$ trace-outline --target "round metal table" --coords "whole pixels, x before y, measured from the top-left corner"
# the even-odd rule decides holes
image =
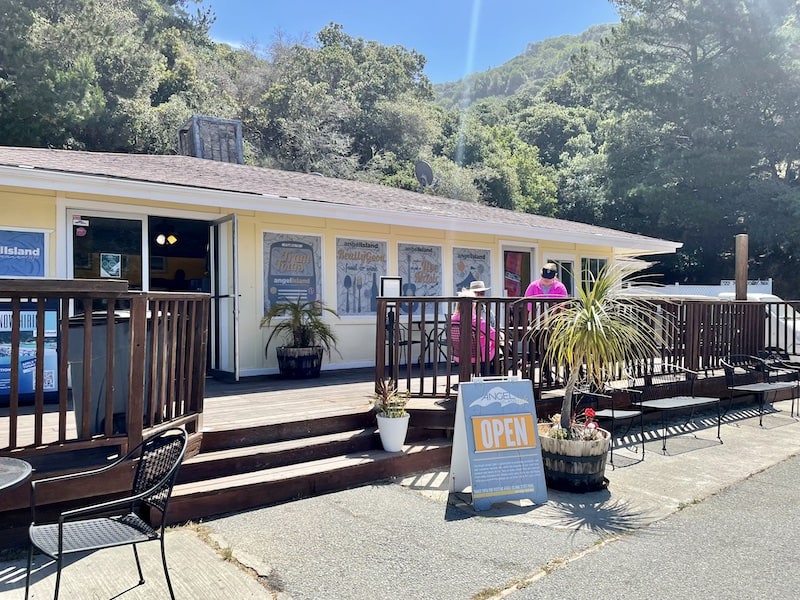
[[[29,463],[23,460],[9,457],[0,457],[0,490],[5,490],[10,489],[22,483],[31,475],[32,467]]]

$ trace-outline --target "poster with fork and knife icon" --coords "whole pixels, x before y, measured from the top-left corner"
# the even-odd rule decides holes
[[[368,315],[376,313],[380,278],[387,274],[387,242],[382,241],[347,238],[336,238],[336,249],[337,312],[341,315]]]
[[[398,244],[398,273],[403,281],[402,290],[402,296],[439,296],[443,295],[442,258],[442,248],[438,246],[417,244]],[[410,303],[411,311],[416,314],[420,309],[419,303]],[[401,312],[405,312],[409,305],[401,305]],[[427,307],[428,312],[433,310],[433,303]]]

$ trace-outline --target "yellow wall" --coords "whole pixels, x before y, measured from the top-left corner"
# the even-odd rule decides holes
[[[277,372],[274,349],[270,347],[269,358],[265,360],[264,349],[268,332],[259,327],[264,305],[263,232],[283,232],[322,237],[322,300],[335,307],[336,289],[336,237],[347,237],[386,241],[388,252],[388,274],[397,274],[397,243],[421,243],[442,246],[443,285],[446,295],[454,294],[449,275],[452,271],[452,247],[488,248],[492,254],[493,291],[502,290],[502,245],[512,245],[523,248],[537,248],[537,262],[545,253],[573,256],[578,266],[581,256],[605,257],[611,260],[613,248],[581,246],[569,243],[545,243],[519,238],[444,230],[424,229],[405,226],[358,222],[309,216],[298,217],[265,212],[237,211],[239,244],[238,252],[240,293],[240,368],[243,376]],[[56,252],[66,252],[70,224],[61,215],[66,231],[58,231],[56,194],[48,191],[33,191],[0,187],[0,201],[6,209],[0,217],[0,227],[5,226],[51,229],[47,275],[55,276]],[[191,219],[204,218],[210,220],[229,213],[226,209],[142,200],[133,200],[97,195],[78,195],[61,194],[63,207],[73,207],[89,201],[93,210],[162,215],[168,210],[170,216],[180,217],[183,211]],[[375,326],[374,315],[352,315],[333,320],[340,340],[337,347],[342,356],[333,353],[331,361],[325,360],[324,367],[332,364],[344,367],[370,366],[374,360]],[[8,210],[14,206],[24,206],[25,210]]]
[[[51,231],[48,236],[48,256],[46,262],[46,276],[55,277],[56,239],[56,221],[55,194],[47,191],[33,191],[16,188],[6,188],[0,187],[0,207],[2,207],[2,215],[0,219],[0,226]]]

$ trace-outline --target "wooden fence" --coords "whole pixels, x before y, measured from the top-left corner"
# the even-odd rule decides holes
[[[542,315],[561,300],[525,298],[398,297],[378,299],[375,380],[390,379],[416,396],[452,397],[457,382],[468,381],[474,376],[500,375],[518,373],[532,381],[538,398],[543,390],[561,387],[565,366],[545,364],[548,334],[541,327]],[[657,314],[652,325],[661,340],[658,354],[637,362],[619,366],[641,376],[666,362],[707,373],[720,368],[719,360],[733,354],[759,355],[768,347],[781,347],[791,354],[800,354],[800,318],[796,312],[797,302],[764,303],[720,300],[649,299]],[[492,355],[488,336],[477,335],[472,326],[472,316],[479,307],[496,329],[499,349]],[[454,326],[452,319],[457,306],[464,317]],[[470,360],[456,361],[455,356],[470,356]]]
[[[198,432],[203,409],[209,312],[209,295],[196,293],[145,293],[128,291],[126,281],[100,280],[8,280],[0,280],[0,453],[35,459],[38,455],[116,445],[124,451],[155,429],[175,425],[185,426],[190,433]]]

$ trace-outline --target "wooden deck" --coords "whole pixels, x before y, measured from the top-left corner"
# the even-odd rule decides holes
[[[202,431],[242,428],[297,421],[369,411],[371,407],[371,396],[374,389],[374,369],[323,372],[318,380],[283,380],[276,377],[255,378],[232,383],[228,383],[208,378],[206,384]]]
[[[231,383],[208,379],[206,383],[202,431],[239,428],[297,421],[371,411],[375,372],[373,368],[353,370],[323,371],[319,379],[293,380],[283,380],[276,377],[266,377]],[[416,409],[443,410],[441,399],[430,397],[411,397],[409,408]]]

